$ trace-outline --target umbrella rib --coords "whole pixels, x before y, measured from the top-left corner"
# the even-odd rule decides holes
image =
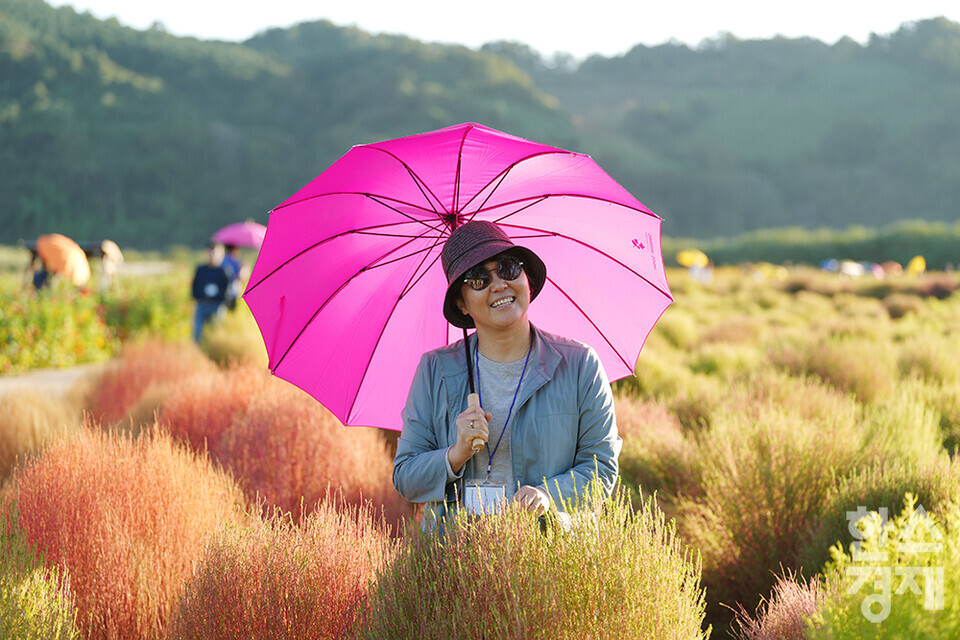
[[[438,215],[441,211],[445,211],[439,197],[437,197],[422,178],[405,162],[395,154],[391,152],[373,145],[364,145],[364,148],[378,151],[391,157],[404,167],[425,198],[432,206],[435,204],[440,208],[433,207],[432,212]]]
[[[635,366],[628,363],[624,357],[616,347],[611,342],[603,331],[575,301],[551,278],[547,277],[547,281],[551,283],[590,324],[597,332],[604,341],[631,372]]]
[[[558,192],[537,195],[518,199],[498,204],[485,209],[481,208],[472,215],[476,215],[482,212],[489,212],[499,208],[520,204],[529,200],[534,200],[521,209],[507,214],[501,220],[528,207],[548,199],[562,197],[578,198],[603,202],[635,211],[654,218],[661,219],[658,215],[644,208],[640,208],[618,202],[605,198],[587,194]]]
[[[372,235],[368,230],[385,228],[409,224],[409,221],[399,221],[390,223],[355,229],[351,229],[318,241],[306,247],[294,255],[290,256],[255,283],[249,284],[245,291],[244,296],[271,277],[277,272],[284,267],[306,253],[326,243],[349,234],[358,233],[368,235]],[[423,237],[423,233],[419,235],[402,235],[396,237],[408,237],[414,239]],[[435,231],[440,231],[434,227],[427,225],[427,227]],[[423,222],[414,220],[414,222]]]
[[[461,176],[462,160],[463,151],[465,144],[466,138],[469,133],[474,127],[469,125],[464,131],[461,138],[457,154],[457,163],[454,184],[454,188],[452,212],[459,213],[460,180]],[[451,231],[454,226],[452,224]]]
[[[340,196],[349,195],[366,197],[386,206],[385,201],[389,201],[428,213],[436,215],[438,212],[433,208],[428,208],[420,205],[384,195],[357,191],[339,191],[335,192],[327,192],[312,195],[293,202],[286,202],[272,209],[270,213],[279,212],[283,209],[310,201],[316,199],[329,196]],[[388,207],[395,210],[394,207]]]
[[[368,270],[377,266],[381,266],[380,261],[387,256],[393,254],[414,241],[418,237],[411,237],[407,242],[403,243],[371,261],[365,266],[348,278],[333,292],[324,300],[310,318],[303,326],[295,337],[284,351],[283,355],[278,359],[272,370],[276,371],[290,351],[313,321],[328,304],[351,282],[361,274]],[[408,255],[415,255],[416,252]]]
[[[641,279],[668,299],[672,301],[674,300],[671,294],[642,274],[638,272],[626,264],[607,253],[590,244],[568,235],[543,229],[521,225],[507,223],[502,225],[515,229],[520,229],[537,233],[537,235],[532,237],[552,237],[561,238],[578,244],[596,253],[601,255]]]
[[[414,273],[421,273],[416,279],[412,277],[405,286],[396,300],[385,321],[384,326],[389,323],[390,318],[392,317],[404,296],[425,276],[429,269],[420,269],[426,261],[426,256],[439,245],[439,238],[427,251]],[[346,415],[348,416],[352,413],[359,395],[359,391],[363,386],[366,376],[370,369],[370,365],[382,339],[385,332],[381,331],[376,342],[371,350],[367,363],[363,370],[363,373],[357,386],[357,392],[354,396]],[[439,256],[434,258],[430,266],[434,265]]]
[[[569,155],[577,155],[572,152],[563,150],[549,150],[539,152],[526,156],[515,161],[506,167],[498,174],[492,178],[482,188],[478,189],[476,193],[468,202],[464,204],[464,208],[468,207],[474,198],[496,182],[498,183],[491,190],[478,208],[478,212],[484,209],[486,203],[503,182],[510,171],[521,163],[541,156],[562,154]]]
[[[407,285],[401,293],[400,296],[401,300],[408,293],[425,277],[429,270],[440,258],[440,254],[438,254],[431,262],[429,266],[425,269],[420,270],[426,260],[422,260],[415,273],[419,272],[420,275],[415,278],[411,278]],[[432,251],[439,244],[439,237],[438,240],[428,251]]]

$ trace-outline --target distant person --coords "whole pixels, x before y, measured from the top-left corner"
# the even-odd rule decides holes
[[[225,254],[223,260],[223,267],[227,274],[229,283],[225,301],[226,307],[232,312],[235,308],[242,289],[242,282],[244,274],[244,266],[241,259],[239,249],[236,245],[225,245]]]
[[[35,249],[31,249],[31,257],[24,272],[23,287],[32,286],[37,292],[50,284],[50,274],[44,262]]]
[[[205,325],[214,318],[222,315],[229,284],[229,278],[223,266],[224,252],[222,247],[211,243],[207,248],[207,262],[198,266],[195,272],[192,284],[192,296],[196,301],[196,309],[193,330],[193,340],[199,344]]]
[[[123,255],[118,246],[113,241],[106,239],[101,242],[99,246],[101,260],[101,264],[99,285],[100,293],[105,294],[111,289],[116,277],[119,265],[124,261]]]

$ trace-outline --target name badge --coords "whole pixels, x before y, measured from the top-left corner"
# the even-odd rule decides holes
[[[475,483],[465,485],[464,502],[464,508],[469,515],[493,515],[501,512],[506,502],[504,486],[485,483]]]

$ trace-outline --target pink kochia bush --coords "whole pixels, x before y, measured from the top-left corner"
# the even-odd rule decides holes
[[[734,624],[738,627],[736,637],[740,640],[806,640],[811,618],[816,614],[827,597],[817,576],[805,582],[794,573],[789,571],[784,571],[782,576],[778,576],[769,599],[759,606],[755,617],[751,617],[742,606],[736,611],[737,617]]]
[[[230,470],[250,497],[269,509],[276,507],[291,514],[298,523],[330,489],[338,490],[349,504],[358,504],[367,499],[382,507],[388,520],[394,522],[412,512],[392,486],[392,462],[384,439],[377,429],[345,427],[313,398],[293,386],[249,365],[241,365],[193,377],[189,383],[170,388],[160,413],[160,420],[174,435],[198,449],[207,449],[214,460]]]
[[[13,492],[20,511],[19,524],[27,544],[35,545],[47,563],[67,572],[75,598],[78,625],[85,637],[140,640],[158,638],[200,553],[204,537],[224,521],[235,517],[243,503],[242,493],[228,476],[176,443],[161,431],[149,429],[136,439],[113,432],[105,432],[88,425],[74,437],[59,440],[15,476]]]
[[[376,518],[369,506],[348,506],[337,500],[324,500],[298,527],[288,516],[275,513],[267,519],[254,518],[247,523],[222,527],[211,539],[195,574],[184,590],[177,612],[166,637],[172,640],[232,640],[238,638],[261,638],[335,639],[349,637],[365,612],[369,582],[394,547],[381,520]]]

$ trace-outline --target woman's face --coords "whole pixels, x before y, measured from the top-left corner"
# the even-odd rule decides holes
[[[478,329],[504,329],[525,321],[530,299],[530,287],[526,273],[521,268],[519,275],[514,280],[505,280],[498,271],[502,254],[482,264],[482,268],[486,270],[490,278],[490,284],[478,291],[466,283],[461,284],[460,292],[461,298],[457,304],[461,311],[471,316]]]

